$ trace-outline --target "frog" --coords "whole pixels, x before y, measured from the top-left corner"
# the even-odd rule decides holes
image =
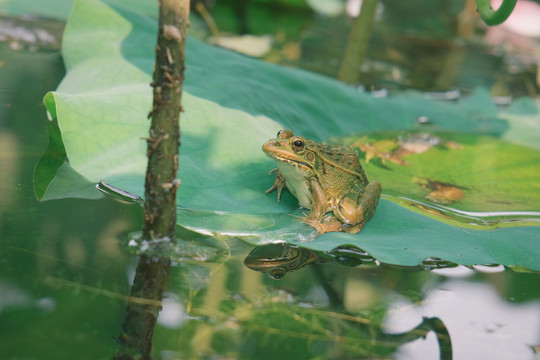
[[[347,146],[326,144],[294,135],[290,129],[283,129],[278,132],[275,138],[268,140],[261,148],[266,155],[275,160],[277,167],[268,173],[276,173],[274,184],[265,192],[268,194],[277,190],[277,201],[280,201],[283,189],[287,188],[297,200],[301,207],[311,211],[300,220],[317,230],[319,235],[329,232],[335,232],[358,233],[373,216],[381,195],[381,186],[379,182],[369,182],[356,152]]]

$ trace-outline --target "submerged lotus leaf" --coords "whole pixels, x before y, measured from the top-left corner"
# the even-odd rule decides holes
[[[512,121],[506,120],[491,103],[487,92],[480,90],[459,103],[443,103],[428,100],[415,93],[380,99],[330,79],[303,71],[280,67],[252,59],[190,39],[187,46],[187,68],[180,125],[182,133],[179,164],[182,183],[178,193],[178,225],[206,234],[239,237],[254,244],[282,241],[300,244],[307,248],[326,251],[345,244],[351,244],[365,250],[382,262],[414,266],[428,257],[436,257],[462,264],[496,263],[521,266],[540,270],[539,227],[520,227],[477,230],[450,225],[420,213],[398,205],[387,198],[382,199],[374,217],[359,234],[328,233],[316,238],[313,229],[288,214],[303,216],[296,200],[287,191],[279,204],[274,194],[263,193],[273,182],[273,177],[266,174],[276,165],[261,152],[261,145],[284,127],[315,141],[328,141],[354,134],[361,136],[378,131],[416,129],[416,119],[421,116],[428,118],[435,129],[505,138],[509,143],[521,142],[524,147],[538,149],[532,138],[519,139],[525,126],[521,119],[532,116],[529,108],[526,113],[514,112]],[[74,171],[87,182],[89,189],[102,179],[116,187],[140,196],[144,196],[145,144],[149,123],[146,116],[151,108],[151,77],[157,24],[152,18],[100,0],[76,0],[63,37],[63,53],[68,73],[58,89],[46,97],[45,102],[50,113],[57,118],[68,162],[51,161],[61,175]],[[43,199],[74,195],[64,179],[56,187],[50,167],[44,176],[35,177],[44,183],[35,185]],[[368,171],[369,180],[386,181],[374,171]],[[529,133],[538,133],[539,124],[533,123]],[[63,166],[69,166],[70,171],[61,171]]]

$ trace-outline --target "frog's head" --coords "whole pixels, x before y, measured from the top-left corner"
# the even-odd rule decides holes
[[[291,130],[286,129],[278,131],[276,138],[271,139],[264,144],[262,148],[266,155],[280,162],[286,163],[295,167],[303,173],[310,173],[314,171],[314,161],[316,156],[314,152],[308,149],[308,145],[311,141],[302,137],[294,135]]]

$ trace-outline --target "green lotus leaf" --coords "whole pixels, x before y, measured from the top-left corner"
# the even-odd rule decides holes
[[[273,182],[273,177],[266,174],[276,165],[261,152],[261,145],[283,127],[316,141],[329,141],[393,130],[418,132],[417,117],[429,118],[431,131],[459,132],[486,138],[513,146],[518,142],[526,154],[527,182],[516,181],[516,187],[528,187],[527,194],[539,196],[539,189],[530,183],[538,146],[533,135],[539,133],[538,106],[533,101],[509,110],[506,117],[492,103],[488,93],[481,89],[458,103],[433,102],[414,92],[385,98],[377,98],[331,79],[307,72],[273,65],[189,39],[187,46],[187,69],[184,87],[179,173],[182,183],[178,193],[178,225],[204,234],[239,237],[253,244],[285,241],[316,250],[326,251],[345,244],[351,244],[367,251],[382,262],[403,265],[417,265],[428,257],[436,257],[462,264],[505,264],[540,270],[539,226],[497,228],[494,224],[487,230],[472,229],[456,221],[451,224],[445,223],[444,206],[426,200],[430,210],[417,206],[411,212],[398,185],[382,199],[374,217],[360,234],[329,233],[316,237],[314,230],[290,215],[304,216],[295,199],[287,191],[279,204],[274,194],[263,193]],[[115,187],[139,196],[144,196],[143,182],[146,165],[146,141],[149,123],[146,117],[151,108],[151,80],[157,24],[152,18],[100,0],[75,0],[65,31],[62,50],[68,73],[58,89],[46,96],[45,103],[51,115],[57,119],[70,170],[92,184],[103,180]],[[73,197],[73,192],[64,180],[55,187],[53,171],[60,171],[65,164],[57,159],[45,175],[36,174],[38,192],[44,200],[52,193],[57,199],[63,191]],[[400,181],[399,177],[385,177],[385,171],[374,168],[367,173],[371,180],[386,181]],[[528,224],[535,222],[534,215],[529,214]],[[433,157],[437,149],[426,153]],[[46,153],[42,160],[42,164],[50,154]],[[447,166],[451,174],[452,163]]]

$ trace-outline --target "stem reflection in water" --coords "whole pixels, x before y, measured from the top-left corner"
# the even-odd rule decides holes
[[[150,353],[152,345],[152,337],[157,319],[162,306],[162,302],[164,285],[169,275],[171,262],[168,258],[153,257],[146,255],[142,255],[139,259],[133,284],[130,295],[130,299],[141,299],[145,301],[130,301],[127,306],[126,315],[122,328],[122,332],[118,342],[121,349],[114,359],[118,360],[139,358],[146,359],[150,358]]]

